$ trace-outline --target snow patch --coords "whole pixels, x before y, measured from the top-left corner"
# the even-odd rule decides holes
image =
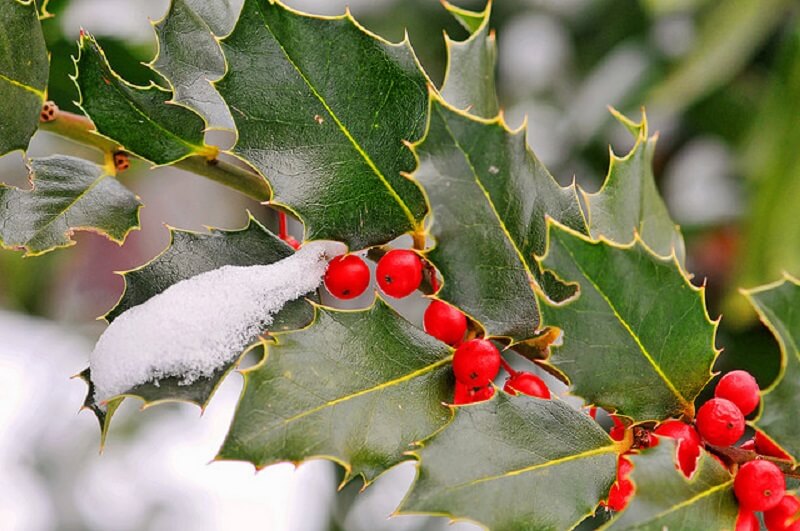
[[[274,315],[288,302],[305,295],[319,287],[330,259],[346,250],[342,244],[331,242],[309,242],[291,256],[269,265],[244,267],[226,266],[181,281],[143,303],[126,311],[116,318],[103,333],[90,356],[91,379],[95,387],[95,402],[99,404],[138,385],[168,377],[181,377],[180,385],[188,385],[200,378],[212,376],[217,370],[236,359],[251,342],[272,323]]]

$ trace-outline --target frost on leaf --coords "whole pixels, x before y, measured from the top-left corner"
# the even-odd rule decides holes
[[[103,333],[90,357],[91,380],[94,386],[94,401],[100,404],[139,385],[167,377],[180,377],[179,385],[188,385],[200,378],[207,378],[234,360],[269,327],[275,314],[288,302],[315,290],[321,282],[329,259],[340,251],[338,244],[309,243],[292,256],[270,265],[241,267],[225,266],[174,284],[161,293],[119,315]]]

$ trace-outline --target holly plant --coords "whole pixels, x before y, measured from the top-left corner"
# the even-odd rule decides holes
[[[800,502],[794,493],[800,444],[800,281],[787,277],[774,284],[742,291],[783,348],[779,379],[763,391],[746,371],[729,372],[715,385],[713,398],[697,404],[720,353],[715,341],[718,324],[707,312],[703,287],[695,287],[685,263],[683,238],[658,192],[651,167],[657,143],[643,114],[639,122],[611,111],[631,135],[633,147],[623,155],[612,154],[604,184],[597,193],[558,184],[528,146],[524,129],[510,130],[499,109],[494,81],[496,49],[488,5],[482,13],[442,4],[470,34],[463,42],[446,38],[449,60],[443,86],[434,86],[407,39],[393,44],[364,29],[351,15],[320,17],[297,12],[275,0],[246,0],[239,13],[224,0],[173,0],[165,17],[154,25],[160,51],[149,65],[162,82],[138,87],[117,75],[92,33],[82,30],[73,56],[80,114],[65,112],[47,98],[49,58],[40,23],[47,13],[33,0],[0,0],[0,154],[25,149],[37,129],[60,135],[103,152],[104,164],[60,154],[28,160],[30,187],[0,187],[0,244],[30,257],[73,245],[74,231],[94,231],[120,244],[139,224],[140,199],[115,178],[132,163],[178,167],[239,191],[281,215],[281,230],[275,235],[252,217],[242,229],[197,233],[171,229],[171,245],[146,265],[124,273],[126,291],[105,317],[110,324],[186,279],[223,267],[275,265],[317,239],[341,242],[348,252],[328,259],[323,288],[286,304],[248,348],[261,361],[242,370],[245,388],[217,459],[247,461],[259,469],[278,462],[325,458],[340,464],[347,480],[369,483],[400,462],[414,461],[418,475],[396,514],[419,513],[471,520],[494,530],[595,528],[725,530],[767,529],[800,529]],[[236,358],[199,378],[165,375],[98,402],[90,368],[82,375],[90,387],[85,406],[97,415],[104,441],[116,408],[129,396],[148,404],[179,399],[205,407],[221,380],[238,367],[243,351]],[[373,276],[378,284],[370,306],[353,310],[319,301],[353,299],[369,289]],[[422,320],[414,319],[398,300],[419,291],[429,302]],[[227,150],[206,142],[208,128],[235,131],[236,144]],[[302,221],[302,237],[286,232],[286,215]]]

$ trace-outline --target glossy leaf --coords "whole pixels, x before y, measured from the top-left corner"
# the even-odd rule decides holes
[[[591,194],[582,191],[587,207],[587,216],[591,233],[594,238],[604,237],[612,241],[624,244],[632,242],[636,233],[654,252],[662,256],[669,256],[674,252],[682,265],[685,259],[684,241],[680,230],[672,220],[656,185],[652,169],[653,157],[656,147],[656,136],[648,136],[648,125],[645,115],[639,123],[634,123],[614,110],[613,115],[634,135],[635,145],[627,155],[620,157],[611,152],[609,172],[602,187],[598,192]]]
[[[16,150],[26,150],[30,139],[37,129],[48,80],[49,66],[48,56],[35,2],[31,0],[4,0],[0,5],[0,68],[0,155]]]
[[[74,80],[80,94],[80,106],[95,125],[100,134],[117,142],[126,150],[156,164],[168,164],[195,154],[209,155],[212,149],[204,144],[203,135],[204,123],[201,117],[186,108],[168,103],[173,93],[155,85],[140,87],[127,83],[112,70],[102,50],[93,37],[84,32],[79,40],[79,55],[76,61],[77,72]]]
[[[423,185],[430,199],[432,218],[430,233],[436,240],[435,247],[426,255],[442,274],[444,282],[438,296],[460,308],[479,322],[490,336],[507,336],[519,341],[534,337],[539,323],[539,316],[532,286],[538,270],[534,255],[543,253],[545,245],[545,216],[549,215],[579,230],[584,230],[584,222],[574,187],[561,188],[529,150],[523,132],[510,132],[500,118],[486,121],[458,111],[434,96],[431,106],[429,126],[424,139],[413,147],[419,158],[419,166],[413,177]]]
[[[482,12],[473,12],[456,7],[445,0],[442,5],[471,33],[465,41],[455,41],[445,34],[445,42],[448,54],[448,62],[441,93],[442,97],[453,106],[480,117],[491,118],[497,116],[499,109],[495,83],[495,73],[497,52],[494,34],[489,28],[491,1]]]
[[[251,163],[269,180],[274,192],[273,200],[293,210],[305,223],[305,239],[331,239],[345,242],[353,250],[384,243],[408,231],[418,231],[427,206],[420,188],[400,173],[414,168],[413,155],[402,142],[419,139],[424,128],[427,102],[427,81],[407,41],[393,45],[364,31],[349,15],[330,18],[312,17],[295,12],[272,0],[246,0],[239,20],[232,34],[221,42],[229,68],[224,78],[215,84],[231,110],[240,137],[233,151]]]
[[[31,190],[24,190],[0,184],[0,244],[7,248],[24,249],[27,255],[36,255],[45,253],[56,248],[75,245],[71,237],[74,231],[90,231],[102,233],[120,245],[130,231],[139,228],[138,212],[141,205],[137,196],[105,172],[104,168],[88,161],[72,157],[58,155],[30,161],[30,174]]]
[[[228,265],[239,266],[267,265],[287,257],[294,253],[293,249],[266,229],[255,218],[249,217],[247,226],[238,230],[211,229],[208,234],[170,229],[171,241],[169,246],[153,260],[139,268],[122,273],[126,286],[120,301],[105,317],[110,322],[131,307],[141,304],[176,283],[202,273]],[[135,387],[126,392],[126,396],[138,397],[147,405],[163,401],[183,401],[193,403],[204,408],[221,381],[238,363],[237,359],[216,371],[212,376],[199,378],[189,385],[181,384],[181,377],[163,377],[157,383],[149,382]],[[313,319],[315,311],[307,299],[302,298],[288,302],[284,308],[274,316],[271,331],[295,330],[307,326]],[[107,411],[97,408],[92,398],[94,394],[87,368],[81,376],[91,385],[85,406],[93,410],[98,417],[105,437],[114,408],[109,407]],[[121,403],[122,398],[112,400],[111,404]],[[258,343],[259,337],[252,337],[252,344]],[[315,299],[315,294],[309,294],[309,298]]]
[[[788,276],[779,282],[744,292],[766,326],[772,331],[779,343],[782,351],[781,370],[775,382],[763,392],[761,410],[756,422],[757,426],[765,432],[797,460],[800,455],[800,425],[796,420],[797,413],[800,408],[800,283],[795,279]]]
[[[455,419],[446,428],[422,443],[422,449],[416,452],[420,460],[416,482],[398,512],[432,514],[476,521],[493,530],[542,529],[570,529],[593,511],[615,480],[617,455],[615,446],[603,430],[586,415],[577,411],[558,399],[542,400],[521,395],[513,397],[499,390],[491,401],[456,408]]]
[[[664,438],[659,445],[641,453],[630,456],[634,466],[630,477],[635,486],[635,493],[627,508],[602,529],[623,530],[630,529],[660,531],[667,529],[723,529],[734,531],[738,507],[733,491],[733,477],[714,457],[702,450],[695,473],[688,480],[675,466],[675,442]]]
[[[172,0],[169,10],[165,17],[154,25],[159,44],[159,52],[151,65],[170,82],[174,92],[173,100],[198,112],[211,128],[234,129],[233,120],[227,107],[211,83],[224,76],[226,65],[217,38],[228,34],[232,29],[238,13],[230,0]]]
[[[675,260],[656,256],[638,240],[627,246],[602,241],[595,241],[555,223],[549,223],[549,247],[542,263],[563,281],[577,283],[580,289],[574,299],[558,305],[545,301],[542,306],[543,323],[561,328],[564,334],[563,346],[552,348],[551,363],[565,374],[572,383],[572,391],[591,403],[641,421],[651,419],[659,420],[684,414],[693,417],[695,398],[711,377],[711,368],[718,353],[714,345],[716,324],[709,319],[705,306],[703,290],[693,286],[683,274]]]
[[[411,443],[428,435],[445,424],[452,415],[441,403],[451,399],[453,386],[450,348],[409,323],[379,299],[371,308],[361,311],[341,311],[318,306],[316,321],[303,331],[276,335],[276,344],[266,344],[266,362],[244,372],[244,389],[228,435],[219,453],[219,458],[250,461],[258,468],[280,461],[300,462],[313,457],[325,457],[341,463],[349,475],[361,475],[369,482],[392,466],[406,459],[404,455]]]

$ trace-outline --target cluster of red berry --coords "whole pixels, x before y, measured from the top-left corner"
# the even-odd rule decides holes
[[[512,394],[520,393],[541,398],[550,398],[550,392],[543,380],[532,373],[515,371],[505,363],[497,347],[488,339],[476,338],[463,342],[467,329],[467,319],[463,312],[445,302],[433,300],[424,313],[423,323],[426,333],[456,348],[453,359],[453,369],[456,380],[453,404],[467,404],[491,398],[495,391],[492,383],[503,365],[510,375],[503,390]],[[411,250],[396,249],[388,252],[378,262],[376,272],[377,283],[385,294],[395,298],[407,297],[421,285],[424,266],[419,256]],[[337,256],[330,262],[324,279],[326,287],[331,294],[340,299],[352,299],[362,294],[368,287],[370,280],[369,268],[359,256],[350,254]],[[432,283],[436,290],[436,280],[433,276]]]
[[[715,390],[715,398],[708,401],[699,409],[694,426],[679,420],[669,420],[662,423],[651,433],[646,431],[638,437],[638,448],[644,448],[656,445],[660,436],[668,437],[677,441],[677,468],[688,478],[695,470],[703,442],[712,447],[728,447],[739,441],[745,430],[745,416],[755,411],[760,399],[760,390],[754,378],[745,371],[731,371],[720,380]],[[756,531],[760,528],[755,512],[763,511],[768,531],[800,531],[800,500],[792,494],[787,494],[784,476],[780,468],[771,461],[757,458],[739,465],[731,463],[731,467],[735,472],[734,489],[740,508],[735,531]],[[624,509],[633,493],[634,487],[629,477],[632,467],[631,461],[623,453],[618,460],[617,481],[612,485],[606,506],[617,511]],[[790,456],[761,432],[756,431],[755,437],[739,446],[742,450],[756,451],[759,455],[791,460]],[[623,440],[627,428],[617,417],[611,416],[615,424],[609,433],[614,440]],[[728,468],[724,461],[712,451],[710,455]]]

